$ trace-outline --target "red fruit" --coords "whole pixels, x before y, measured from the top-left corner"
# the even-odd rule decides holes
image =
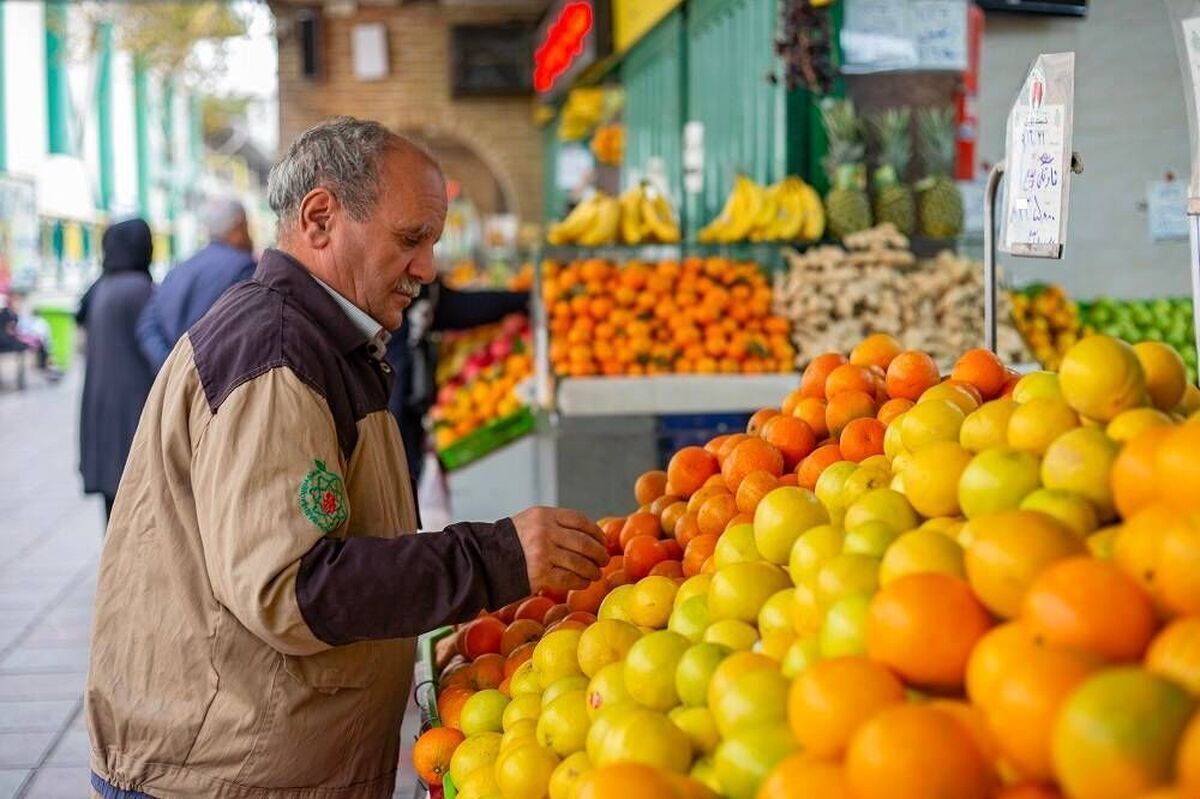
[[[651,569],[657,564],[668,559],[668,552],[661,546],[658,540],[645,536],[637,536],[630,540],[624,551],[624,570],[631,581],[637,581],[648,575]]]
[[[530,619],[542,624],[546,614],[557,602],[547,597],[541,596],[534,596],[521,603],[515,614],[514,619]]]
[[[459,648],[464,657],[473,660],[485,654],[500,652],[502,638],[507,626],[499,619],[492,616],[486,616],[469,623],[461,633],[459,637]]]

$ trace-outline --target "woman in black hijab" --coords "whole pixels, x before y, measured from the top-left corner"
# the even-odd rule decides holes
[[[85,493],[99,493],[104,497],[106,514],[111,514],[112,506],[141,412],[154,379],[154,371],[141,352],[136,335],[137,320],[155,288],[149,270],[152,257],[152,240],[150,228],[144,220],[137,218],[111,225],[103,235],[103,273],[83,297],[75,319],[86,331],[86,368],[80,424],[80,464]]]

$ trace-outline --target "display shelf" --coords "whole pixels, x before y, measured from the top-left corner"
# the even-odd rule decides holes
[[[799,386],[800,377],[798,373],[762,375],[734,374],[708,375],[667,375],[623,377],[567,378],[559,381],[557,387],[557,411],[564,416],[660,415],[682,413],[713,413],[746,411],[779,404],[788,393]]]

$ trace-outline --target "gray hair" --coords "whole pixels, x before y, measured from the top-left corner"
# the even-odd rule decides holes
[[[281,223],[289,223],[296,214],[304,197],[316,187],[326,187],[356,221],[364,221],[376,206],[381,186],[380,163],[388,148],[414,144],[377,122],[345,116],[338,116],[320,123],[301,133],[269,173],[267,193],[269,204]]]
[[[245,207],[236,199],[226,198],[211,201],[203,208],[202,215],[204,225],[211,239],[223,239],[245,222],[247,218]]]

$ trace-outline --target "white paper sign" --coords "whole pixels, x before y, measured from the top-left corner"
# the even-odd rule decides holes
[[[1187,192],[1185,184],[1181,181],[1158,180],[1147,183],[1147,203],[1149,235],[1152,241],[1188,240],[1187,207]]]
[[[912,4],[912,16],[919,69],[962,71],[966,69],[968,56],[967,47],[968,11],[966,0],[914,0]]]
[[[694,120],[686,122],[683,129],[683,138],[682,157],[684,192],[690,194],[699,194],[703,189],[703,173],[705,161],[704,144],[704,135],[705,127],[703,122]]]
[[[1003,250],[1021,256],[1060,258],[1065,238],[1071,166],[1071,135],[1074,53],[1040,55],[1035,61],[1010,112],[1007,125]]]

